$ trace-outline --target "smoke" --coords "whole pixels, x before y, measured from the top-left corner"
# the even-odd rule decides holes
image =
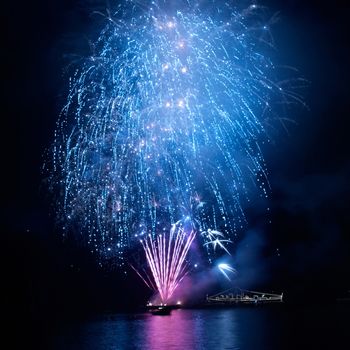
[[[248,231],[238,245],[232,259],[234,263],[233,264],[237,271],[237,272],[233,280],[234,285],[241,288],[254,288],[258,285],[265,283],[269,280],[270,273],[269,272],[270,264],[269,259],[266,255],[266,250],[268,246],[264,233],[258,229]]]
[[[254,229],[247,232],[242,240],[239,242],[233,255],[224,254],[221,258],[216,259],[214,264],[207,268],[201,270],[196,273],[191,273],[186,276],[174,294],[173,302],[180,301],[190,305],[198,303],[205,300],[206,295],[215,294],[220,291],[235,287],[246,289],[250,289],[265,285],[270,282],[272,274],[271,271],[276,263],[276,254],[269,254],[268,244],[264,234],[261,229]],[[227,272],[228,278],[224,276],[218,266],[222,263],[227,264],[236,270],[236,272]]]
[[[185,277],[178,288],[175,292],[173,297],[174,301],[180,301],[188,305],[193,305],[204,301],[207,294],[209,294],[216,290],[218,280],[216,275],[213,269],[206,269],[194,274],[190,274]]]

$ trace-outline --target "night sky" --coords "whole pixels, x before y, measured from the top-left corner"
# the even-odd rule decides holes
[[[296,122],[287,124],[287,132],[281,127],[273,145],[265,150],[272,188],[270,218],[253,204],[246,209],[249,222],[246,233],[236,252],[242,281],[246,286],[284,291],[290,300],[296,301],[303,294],[320,288],[334,299],[345,294],[350,288],[350,217],[349,212],[350,184],[349,127],[350,123],[349,72],[350,52],[348,23],[349,9],[339,1],[268,0],[260,2],[269,7],[271,14],[279,11],[279,20],[272,28],[280,62],[298,68],[300,75],[310,82],[302,93],[309,108],[296,107],[290,117]],[[46,151],[51,144],[56,120],[64,100],[67,77],[63,75],[63,70],[75,54],[83,55],[89,52],[88,38],[94,38],[96,28],[101,22],[91,15],[94,1],[40,0],[33,2],[21,0],[6,4],[2,11],[2,22],[5,26],[2,48],[3,101],[2,106],[2,207],[1,212],[2,254],[4,258],[5,282],[10,309],[39,322],[49,314],[51,318],[79,313],[129,307],[143,302],[148,292],[135,276],[124,277],[116,272],[98,266],[85,249],[73,241],[62,242],[57,232],[50,198],[41,169]],[[119,301],[126,293],[129,298]]]

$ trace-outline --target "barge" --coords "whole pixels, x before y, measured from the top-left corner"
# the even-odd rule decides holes
[[[283,293],[281,294],[266,293],[264,292],[251,291],[238,288],[231,288],[231,289],[221,292],[211,296],[207,296],[205,305],[210,306],[223,306],[246,305],[251,305],[271,303],[279,303],[283,302]]]

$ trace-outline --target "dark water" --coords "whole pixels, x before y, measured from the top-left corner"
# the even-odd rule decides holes
[[[153,316],[147,313],[119,314],[106,315],[79,323],[67,324],[63,327],[51,338],[49,348],[57,350],[66,350],[79,349],[83,350],[150,349],[159,350],[182,349],[268,349],[272,350],[287,349],[350,349],[350,305],[314,306],[297,306],[275,305],[265,306],[223,309],[190,309],[174,310],[170,316]]]

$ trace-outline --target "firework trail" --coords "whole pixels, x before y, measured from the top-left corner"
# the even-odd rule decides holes
[[[53,154],[52,184],[59,196],[57,208],[65,230],[77,230],[96,253],[102,256],[117,256],[124,265],[123,252],[144,235],[151,235],[142,242],[150,262],[158,256],[152,250],[154,244],[163,249],[167,249],[178,240],[174,236],[166,243],[160,234],[167,231],[170,224],[187,217],[193,222],[209,254],[218,246],[223,248],[243,226],[245,221],[242,206],[257,189],[264,198],[268,192],[265,163],[261,151],[261,144],[266,138],[264,123],[274,117],[273,101],[282,102],[287,96],[296,97],[275,80],[275,65],[264,54],[264,48],[269,47],[268,31],[259,19],[258,8],[254,5],[243,11],[236,11],[220,1],[212,10],[201,11],[197,3],[192,1],[171,13],[167,12],[160,1],[149,6],[126,0],[112,15],[107,16],[107,24],[92,47],[92,56],[82,59],[71,78],[68,98],[57,125]],[[166,278],[157,271],[157,279]],[[163,291],[165,299],[169,291]]]
[[[154,284],[151,279],[147,275],[146,279],[139,274],[147,285],[159,293],[162,303],[168,303],[174,292],[187,273],[187,269],[186,258],[191,245],[196,235],[194,230],[188,232],[178,223],[172,225],[172,227],[169,233],[158,235],[155,241],[150,235],[141,241],[153,278]]]
[[[231,280],[228,275],[228,273],[236,273],[236,270],[228,264],[226,263],[220,263],[218,266],[218,268],[223,275],[230,281],[232,281]]]

